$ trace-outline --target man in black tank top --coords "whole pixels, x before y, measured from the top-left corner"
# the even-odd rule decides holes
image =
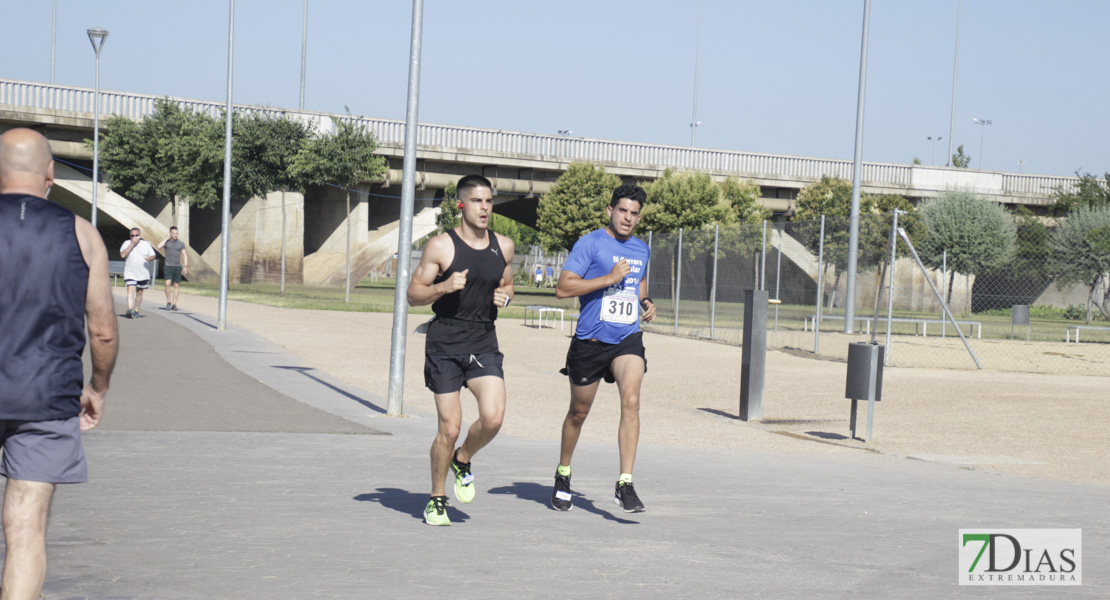
[[[500,429],[506,405],[506,394],[502,367],[503,355],[499,352],[494,324],[498,307],[508,306],[514,294],[511,267],[515,249],[511,239],[488,229],[493,207],[491,182],[483,177],[470,174],[456,184],[461,223],[458,227],[432,238],[424,248],[422,258],[412,277],[407,293],[410,306],[431,305],[436,316],[428,326],[426,343],[425,382],[434,394],[439,420],[438,432],[431,449],[432,492],[424,513],[424,521],[430,525],[451,525],[446,510],[445,482],[449,468],[455,476],[455,496],[463,503],[474,501],[475,489],[470,462],[474,454],[490,442]],[[465,385],[477,399],[479,418],[470,428],[462,445],[455,449],[462,422],[461,389]]]
[[[48,511],[55,484],[87,481],[87,467],[80,434],[98,425],[117,353],[117,327],[108,273],[107,252],[95,227],[60,205],[45,199],[53,181],[53,163],[48,139],[31,129],[15,128],[0,135],[0,445],[3,449],[0,473],[8,479],[2,505],[6,553],[1,584],[4,598],[39,598],[46,569],[45,539]],[[86,321],[92,369],[91,377],[86,385],[81,357],[86,344]]]

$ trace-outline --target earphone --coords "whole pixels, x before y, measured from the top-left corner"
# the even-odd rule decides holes
[[[464,207],[464,203],[461,201],[460,200],[457,204],[457,208],[459,209],[463,209]]]

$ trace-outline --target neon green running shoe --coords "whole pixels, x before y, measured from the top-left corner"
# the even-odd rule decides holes
[[[429,525],[436,526],[450,526],[451,522],[446,511],[448,505],[446,496],[432,496],[428,502],[424,511],[424,522]]]
[[[458,462],[453,455],[451,462],[451,468],[455,475],[454,491],[457,499],[464,504],[470,503],[474,500],[476,492],[473,482],[473,476],[470,463],[463,464]]]

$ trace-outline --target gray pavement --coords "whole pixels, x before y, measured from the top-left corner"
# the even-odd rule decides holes
[[[140,320],[121,320],[122,353],[103,426],[85,436],[91,483],[59,488],[53,507],[45,598],[609,598],[921,598],[984,597],[1103,598],[1110,597],[1107,488],[1001,475],[867,452],[806,457],[643,444],[637,462],[637,488],[649,511],[626,515],[611,502],[616,445],[583,443],[575,457],[576,509],[562,514],[546,506],[559,444],[500,436],[474,460],[479,495],[473,504],[451,503],[452,528],[428,528],[419,519],[428,491],[428,449],[436,425],[433,417],[385,418],[383,396],[343,384],[308,368],[248,331],[217,332],[207,317],[147,309]],[[1078,588],[957,586],[958,529],[983,528],[1083,528],[1084,585]],[[156,368],[176,355],[181,369]]]

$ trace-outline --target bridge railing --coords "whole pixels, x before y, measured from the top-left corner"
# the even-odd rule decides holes
[[[425,147],[535,156],[543,160],[565,162],[581,161],[653,170],[668,168],[734,174],[765,179],[810,180],[826,175],[848,179],[852,177],[852,161],[718,150],[550,135],[425,123],[418,126],[417,143]],[[0,105],[92,114],[94,90],[90,89],[6,79],[0,79]],[[404,143],[404,121],[299,111],[251,105],[233,105],[236,112],[277,117],[288,114],[354,121],[372,131],[383,145],[398,147]],[[1002,194],[1052,195],[1057,189],[1073,189],[1078,178],[1037,175],[1002,174]],[[102,90],[102,115],[119,115],[136,120],[152,113],[159,96]],[[911,187],[912,165],[864,162],[861,180],[870,186]],[[168,98],[184,108],[219,118],[225,103],[176,98]]]

